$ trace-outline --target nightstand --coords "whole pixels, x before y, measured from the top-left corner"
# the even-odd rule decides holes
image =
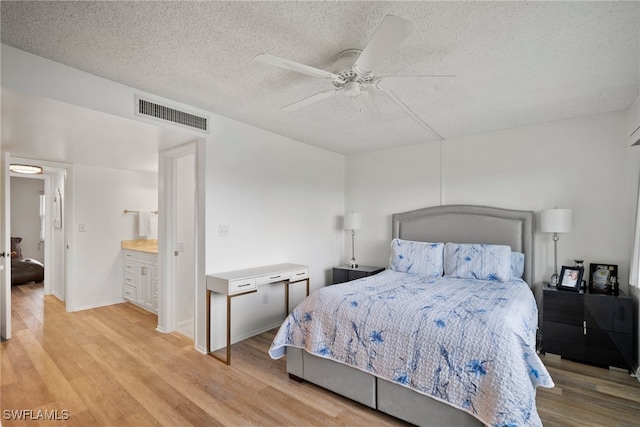
[[[633,300],[621,292],[617,297],[600,294],[583,294],[568,291],[543,289],[543,316],[542,343],[543,351],[560,355],[564,358],[606,367],[613,366],[631,371],[634,365],[633,330]]]
[[[385,270],[385,267],[369,266],[363,266],[361,265],[355,268],[352,268],[348,265],[342,265],[344,266],[334,267],[333,270],[333,284],[342,283],[357,279],[374,275],[381,272]]]

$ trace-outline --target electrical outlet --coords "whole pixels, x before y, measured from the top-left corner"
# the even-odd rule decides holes
[[[229,225],[219,225],[218,228],[218,237],[229,237],[230,232]]]
[[[262,303],[264,304],[268,304],[268,298],[269,300],[268,295],[270,294],[266,293],[264,295],[263,293],[263,298]]]

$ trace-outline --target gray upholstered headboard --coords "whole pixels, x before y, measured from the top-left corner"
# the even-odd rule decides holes
[[[512,251],[523,252],[525,256],[525,269],[523,277],[530,287],[534,287],[534,212],[470,205],[446,205],[442,206],[431,207],[392,215],[392,237],[407,240],[437,242],[498,244],[511,246]]]

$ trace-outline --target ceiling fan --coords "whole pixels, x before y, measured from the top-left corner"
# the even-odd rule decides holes
[[[370,96],[370,92],[377,91],[384,93],[403,110],[416,121],[439,139],[444,139],[411,110],[405,103],[396,96],[393,90],[407,88],[411,90],[426,83],[433,84],[439,81],[451,79],[452,75],[390,76],[379,77],[374,75],[375,69],[384,62],[397,47],[407,38],[414,28],[412,23],[402,18],[392,15],[386,15],[363,50],[349,49],[340,53],[332,68],[335,72],[330,72],[268,54],[259,54],[254,59],[261,62],[329,81],[333,84],[331,88],[303,99],[281,108],[284,112],[298,109],[341,93],[351,97],[358,111],[373,115],[379,114]]]

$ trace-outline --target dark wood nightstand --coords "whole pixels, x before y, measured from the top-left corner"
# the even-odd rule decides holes
[[[352,268],[347,265],[336,267],[333,268],[333,284],[342,283],[361,278],[374,275],[381,272],[385,270],[385,267],[369,266],[363,266],[361,265],[355,268]]]
[[[599,294],[582,294],[575,292],[545,289],[543,293],[543,316],[542,343],[543,351],[560,355],[564,358],[606,367],[611,366],[632,370],[634,365],[633,308],[633,300],[621,292],[618,297]]]

